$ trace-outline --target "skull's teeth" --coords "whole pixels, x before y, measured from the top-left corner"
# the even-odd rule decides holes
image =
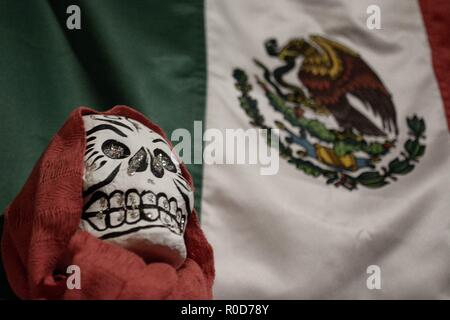
[[[110,224],[113,227],[117,227],[123,224],[125,219],[124,214],[124,210],[122,210],[118,211],[112,212],[109,214]]]
[[[174,221],[173,220],[171,216],[164,211],[162,210],[159,211],[160,215],[160,219],[164,225],[171,226],[172,226]]]
[[[176,214],[177,207],[177,203],[173,198],[169,203],[170,209],[170,213],[175,216]]]
[[[156,221],[159,217],[159,213],[158,209],[154,208],[145,208],[143,209],[143,213],[147,219],[151,221]]]
[[[142,197],[142,203],[145,205],[156,205],[156,196],[153,192],[149,191],[143,193],[141,199]]]
[[[109,215],[110,223],[113,227],[122,225],[124,223],[125,217],[124,200],[124,196],[122,191],[118,191],[111,194],[109,201],[110,214]]]
[[[103,195],[93,203],[89,207],[85,212],[90,223],[94,225],[98,231],[104,231],[111,227],[114,228],[119,227],[125,224],[135,224],[140,221],[155,222],[157,221],[170,229],[177,234],[182,234],[185,227],[185,216],[182,211],[178,206],[177,201],[173,198],[169,200],[164,194],[155,194],[151,191],[145,191],[141,193],[134,190],[125,193],[122,191],[116,190],[108,196]]]
[[[140,213],[141,199],[138,193],[136,192],[130,192],[127,197],[127,210],[126,215],[127,223],[133,223],[139,220],[140,220]]]
[[[169,211],[169,202],[166,196],[164,195],[160,195],[158,199],[157,205],[164,210]]]
[[[95,225],[98,229],[103,231],[107,229],[106,220],[106,216],[108,212],[108,202],[106,196],[102,196],[97,200],[89,206],[89,208],[85,211],[89,214],[94,214],[93,216],[89,218],[89,222]]]

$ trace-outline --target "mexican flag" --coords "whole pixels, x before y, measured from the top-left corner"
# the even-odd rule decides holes
[[[185,128],[192,136],[190,159],[183,157],[195,181],[195,205],[205,232],[214,249],[216,266],[215,299],[343,299],[450,298],[450,138],[450,41],[450,3],[445,0],[387,0],[267,1],[255,0],[125,1],[121,0],[69,1],[21,1],[5,0],[0,3],[0,100],[2,115],[0,122],[1,151],[0,207],[5,208],[17,194],[50,139],[75,107],[83,105],[102,111],[117,105],[129,105],[140,111],[169,133]],[[240,130],[267,130],[266,140],[277,138],[277,162],[271,174],[261,174],[264,163],[204,161],[204,152],[213,141],[206,136]],[[0,298],[13,298],[0,266]],[[253,150],[256,146],[248,144],[244,150]],[[219,154],[231,152],[227,146]]]

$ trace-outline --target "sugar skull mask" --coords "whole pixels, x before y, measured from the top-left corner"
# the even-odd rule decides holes
[[[83,116],[86,135],[86,149],[84,159],[85,170],[83,184],[84,205],[81,223],[81,228],[101,239],[115,243],[137,253],[148,261],[163,261],[178,266],[184,261],[186,254],[184,235],[188,214],[193,210],[193,193],[189,185],[182,175],[179,164],[162,136],[135,120],[121,116],[99,115]]]

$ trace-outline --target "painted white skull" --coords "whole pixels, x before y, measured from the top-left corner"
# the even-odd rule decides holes
[[[157,133],[135,120],[121,116],[101,115],[82,116],[86,133],[86,149],[84,158],[85,170],[83,181],[83,191],[84,205],[81,223],[81,229],[89,232],[98,238],[115,243],[142,256],[147,261],[161,261],[170,263],[176,267],[182,264],[186,256],[184,236],[188,215],[193,210],[193,192],[182,175],[179,164],[166,141]]]

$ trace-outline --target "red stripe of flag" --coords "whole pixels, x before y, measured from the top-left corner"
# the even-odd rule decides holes
[[[423,18],[427,31],[432,54],[433,67],[438,81],[445,108],[448,126],[450,130],[450,0],[419,0]]]

